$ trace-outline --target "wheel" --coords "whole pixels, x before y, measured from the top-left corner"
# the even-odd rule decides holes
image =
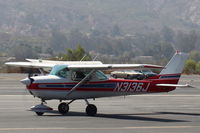
[[[58,110],[61,114],[66,115],[64,114],[68,113],[69,109],[69,105],[66,103],[60,103],[58,107]]]
[[[45,112],[35,112],[38,116],[42,116],[44,113]]]
[[[95,106],[96,105],[90,104],[86,107],[86,114],[89,116],[95,116],[97,113],[97,107]]]

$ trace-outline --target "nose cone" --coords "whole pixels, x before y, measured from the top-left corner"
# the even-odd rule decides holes
[[[28,78],[26,78],[20,81],[20,82],[26,85],[30,85],[31,83],[30,79]]]

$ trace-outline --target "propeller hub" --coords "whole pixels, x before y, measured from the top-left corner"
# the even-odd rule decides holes
[[[28,78],[26,78],[20,81],[20,82],[26,85],[30,85],[31,84],[31,80]]]

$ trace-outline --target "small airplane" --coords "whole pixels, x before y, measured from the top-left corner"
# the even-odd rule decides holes
[[[68,61],[64,62],[43,60],[38,60],[28,59],[29,62],[7,62],[6,65],[15,66],[43,69],[41,68],[53,68],[48,75],[36,76],[26,78],[20,81],[27,86],[26,87],[30,93],[32,95],[41,99],[41,104],[32,107],[30,111],[33,111],[40,116],[47,112],[53,112],[52,108],[46,105],[46,100],[59,100],[60,104],[58,105],[58,109],[59,113],[64,115],[69,112],[69,105],[76,100],[85,100],[87,106],[85,111],[88,116],[95,116],[97,113],[97,108],[94,104],[90,104],[87,99],[92,99],[104,97],[122,96],[129,95],[148,94],[155,93],[168,92],[176,89],[176,87],[188,87],[191,85],[179,85],[178,82],[180,78],[184,65],[184,63],[188,56],[187,54],[177,51],[165,67],[157,65],[145,64],[104,64],[98,61]],[[130,69],[134,70],[143,69],[163,69],[159,74],[140,80],[120,79],[109,78],[101,71],[103,70]],[[69,100],[69,102],[61,102],[65,100]]]

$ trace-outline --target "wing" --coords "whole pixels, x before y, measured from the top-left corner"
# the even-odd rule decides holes
[[[22,67],[33,68],[51,68],[56,64],[46,63],[37,63],[33,62],[35,63],[31,62],[8,62],[4,64],[7,64],[5,65],[12,66]]]
[[[25,59],[30,62],[9,62],[5,63],[6,65],[11,66],[21,67],[34,68],[51,68],[56,65],[60,64],[61,65],[67,65],[72,64],[81,65],[79,64],[86,65],[91,64],[93,65],[98,64],[102,64],[102,62],[98,61],[57,61],[45,60],[29,59]]]
[[[115,69],[137,69],[152,68],[161,69],[165,68],[163,66],[147,64],[102,64],[102,62],[98,61],[52,61],[46,60],[42,61],[33,59],[26,59],[31,62],[9,62],[5,63],[6,65],[13,66],[23,67],[34,68],[51,68],[55,66],[56,65],[63,65],[67,67],[65,68],[72,69],[96,69],[100,70]]]
[[[70,69],[96,69],[100,70],[115,69],[138,69],[151,68],[162,69],[165,67],[157,65],[145,64],[94,64],[96,65],[92,64],[90,65],[68,65],[67,68]]]
[[[35,63],[50,63],[55,65],[58,64],[102,64],[102,62],[100,61],[59,61],[49,60],[35,59],[26,59],[27,61]]]

